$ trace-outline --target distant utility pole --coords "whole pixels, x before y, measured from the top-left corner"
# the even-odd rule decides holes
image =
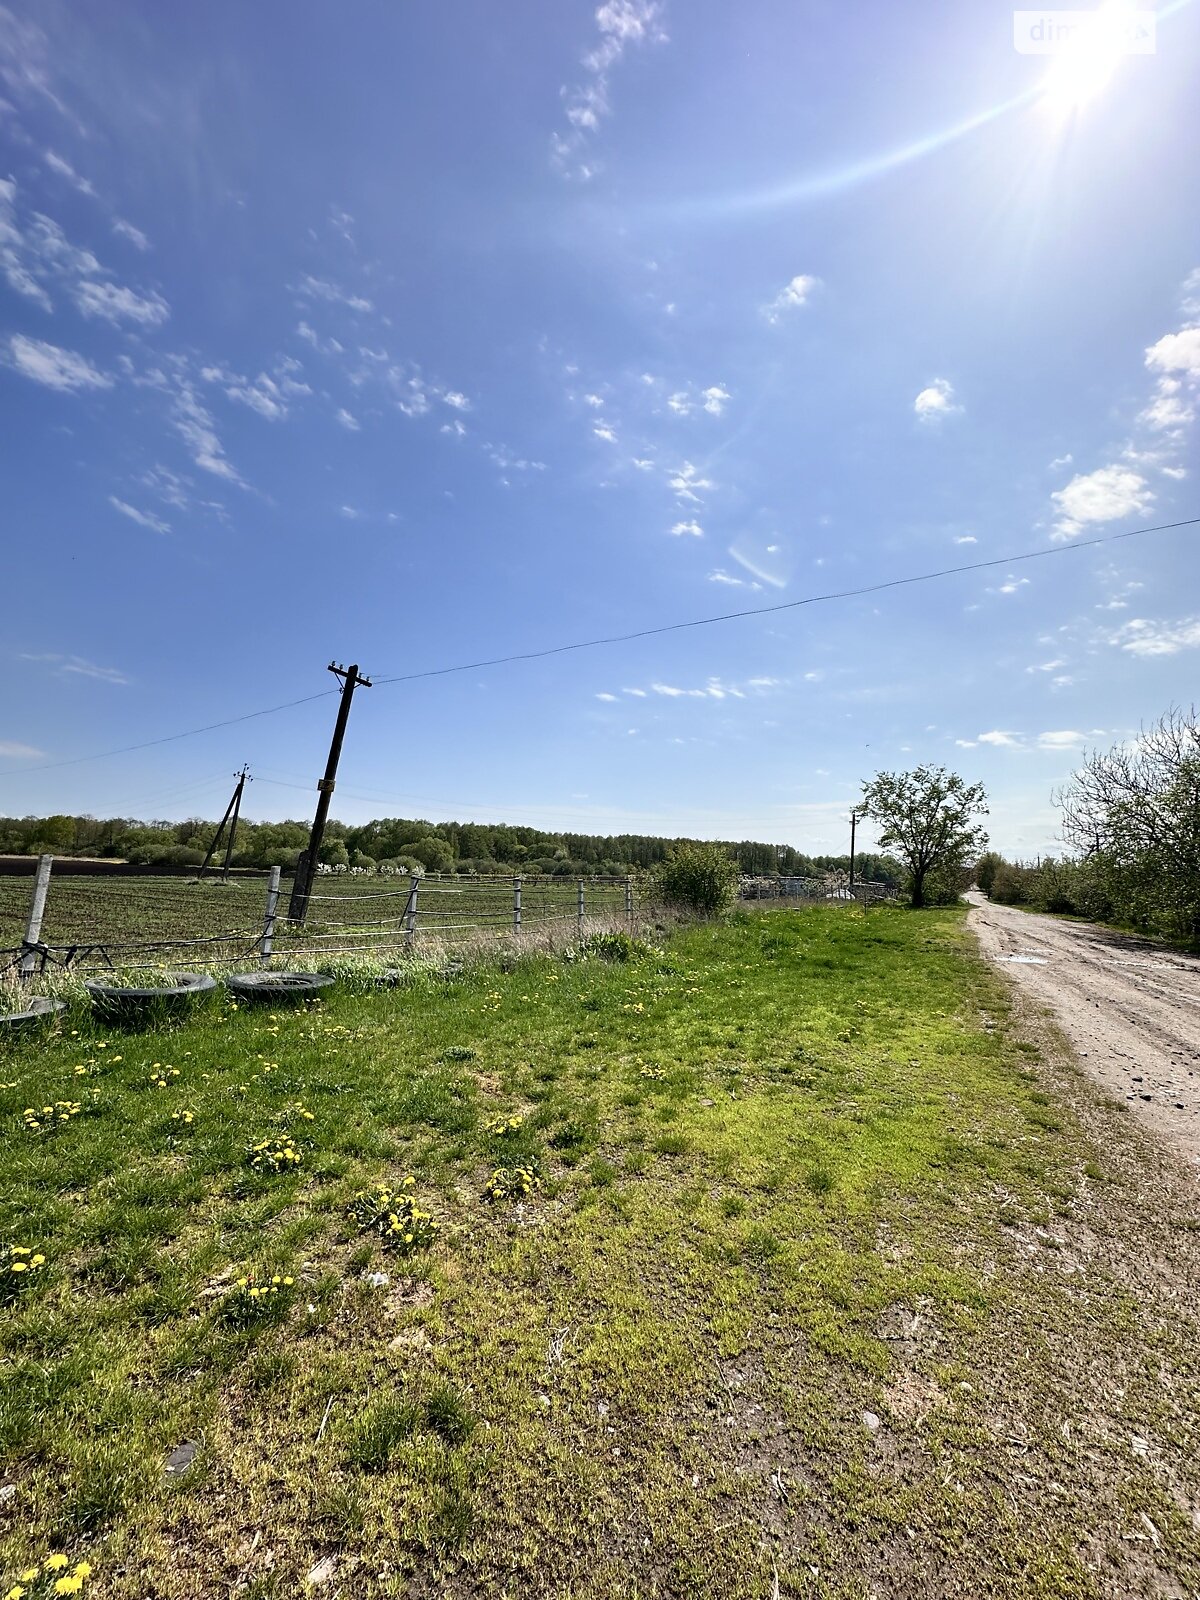
[[[853,892],[855,877],[855,838],[857,817],[856,812],[852,810],[851,817],[851,833],[849,879],[849,889]]]
[[[318,783],[319,796],[307,849],[301,855],[297,865],[287,917],[293,922],[302,923],[305,919],[314,876],[335,784],[337,769],[354,690],[358,686],[371,687],[371,680],[360,676],[357,663],[347,668],[331,662],[327,669],[341,680],[340,701],[324,777]]]
[[[245,784],[250,780],[248,766],[244,764],[243,769],[236,775],[237,783],[231,800],[211,842],[204,860],[197,873],[197,882],[203,877],[210,864],[227,823],[231,823],[227,840],[222,873],[223,880],[227,882],[240,811],[240,806]]]

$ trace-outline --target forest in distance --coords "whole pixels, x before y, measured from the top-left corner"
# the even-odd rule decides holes
[[[516,871],[566,876],[625,874],[652,869],[684,839],[638,834],[600,835],[551,831],[522,826],[384,818],[353,826],[329,820],[319,860],[329,867],[426,871],[472,873]],[[199,866],[217,830],[217,820],[149,821],[60,814],[44,817],[0,817],[0,854],[77,856],[167,867]],[[231,864],[236,867],[293,869],[310,833],[307,821],[258,822],[240,820]],[[849,856],[808,855],[790,846],[745,840],[722,841],[742,873],[814,876],[849,868]],[[905,869],[893,857],[865,851],[855,856],[855,874],[865,880],[899,886]]]

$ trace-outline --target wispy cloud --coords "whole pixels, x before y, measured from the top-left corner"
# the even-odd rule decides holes
[[[111,505],[124,516],[139,525],[160,534],[165,534],[171,531],[170,524],[152,513],[143,511],[111,494],[108,498]]]
[[[55,676],[66,677],[76,676],[118,685],[127,685],[130,681],[128,675],[117,669],[98,665],[77,655],[53,653],[23,653],[20,659],[35,663],[43,664],[52,669]]]
[[[52,150],[47,150],[43,156],[44,163],[48,169],[64,179],[82,194],[93,198],[97,198],[97,192],[91,182],[80,175],[68,161]]]
[[[172,422],[177,432],[184,442],[196,466],[211,474],[244,487],[244,481],[226,456],[215,427],[214,419],[204,406],[190,381],[183,379],[178,384],[172,405]]]
[[[347,431],[360,431],[361,425],[358,419],[345,408],[338,408],[335,414],[336,421]]]
[[[593,176],[597,168],[582,157],[587,145],[611,110],[609,94],[611,74],[629,47],[665,42],[667,37],[661,23],[663,7],[659,0],[605,0],[594,13],[600,41],[582,58],[585,76],[580,83],[562,90],[567,130],[552,137],[552,159],[563,175],[585,181]]]
[[[9,364],[25,376],[45,387],[64,392],[75,392],[111,388],[113,383],[112,377],[97,369],[82,355],[47,342],[18,334],[11,336],[9,343]]]
[[[373,302],[365,297],[343,288],[330,280],[318,278],[311,275],[304,275],[296,286],[296,292],[304,297],[342,305],[356,312],[367,313],[374,310]]]
[[[126,240],[131,243],[140,251],[145,252],[150,249],[150,240],[144,232],[126,220],[118,217],[112,222],[111,229],[113,234]]]
[[[704,529],[693,519],[685,521],[678,521],[669,530],[673,536],[690,536],[700,538],[704,536]]]
[[[697,505],[701,504],[701,493],[715,487],[713,481],[704,477],[690,461],[684,461],[681,466],[668,472],[668,483],[679,501]]]
[[[1172,621],[1165,621],[1140,618],[1131,620],[1110,636],[1110,642],[1126,652],[1138,656],[1159,656],[1172,655],[1187,649],[1200,647],[1200,616]]]
[[[938,377],[918,393],[913,404],[914,411],[919,421],[928,425],[935,425],[953,415],[960,414],[964,408],[956,401],[954,388],[947,379]]]
[[[157,326],[166,321],[170,313],[169,305],[156,291],[140,294],[130,288],[95,279],[87,278],[78,283],[73,290],[73,297],[79,310],[87,317],[97,317],[115,324],[126,321],[149,327]]]
[[[727,403],[733,396],[719,383],[700,390],[691,387],[673,392],[666,401],[668,409],[677,416],[687,417],[700,409],[712,416],[721,416]]]
[[[19,742],[8,740],[0,740],[0,758],[21,760],[38,759],[44,758],[46,752],[35,747]]]
[[[778,324],[785,314],[803,307],[808,304],[814,291],[820,286],[820,281],[817,277],[806,274],[798,274],[791,279],[773,300],[763,307],[763,315],[770,324]]]
[[[707,575],[707,581],[725,586],[743,588],[756,591],[761,589],[761,584],[754,580],[737,577],[720,568],[716,568]]]

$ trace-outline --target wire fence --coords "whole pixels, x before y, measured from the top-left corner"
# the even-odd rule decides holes
[[[135,969],[177,970],[188,965],[210,968],[318,963],[337,956],[386,960],[425,949],[496,946],[538,935],[563,940],[603,927],[634,928],[648,901],[642,881],[631,876],[441,875],[402,877],[328,873],[317,877],[302,924],[286,920],[289,884],[276,869],[268,879],[196,880],[53,874],[52,858],[42,857],[31,888],[29,878],[0,878],[0,974],[27,979],[58,970],[86,975]],[[894,888],[832,874],[817,878],[782,875],[743,876],[738,889],[742,900],[789,902],[844,901],[871,902],[895,897]]]
[[[83,974],[145,968],[168,970],[192,963],[208,968],[256,964],[277,966],[344,955],[383,959],[425,948],[500,943],[538,932],[580,933],[597,926],[633,925],[643,901],[633,877],[433,876],[395,878],[329,874],[317,877],[304,921],[293,925],[285,916],[291,884],[276,871],[266,880],[125,879],[71,874],[54,878],[49,858],[42,858],[36,879],[0,878],[0,972],[28,978],[57,969]]]

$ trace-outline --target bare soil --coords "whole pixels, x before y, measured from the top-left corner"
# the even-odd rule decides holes
[[[995,904],[972,892],[970,921],[985,957],[1002,965],[1026,996],[1048,1008],[1073,1047],[1085,1072],[1111,1097],[1126,1102],[1140,1122],[1184,1157],[1200,1177],[1200,959],[1089,923],[1068,921]]]

